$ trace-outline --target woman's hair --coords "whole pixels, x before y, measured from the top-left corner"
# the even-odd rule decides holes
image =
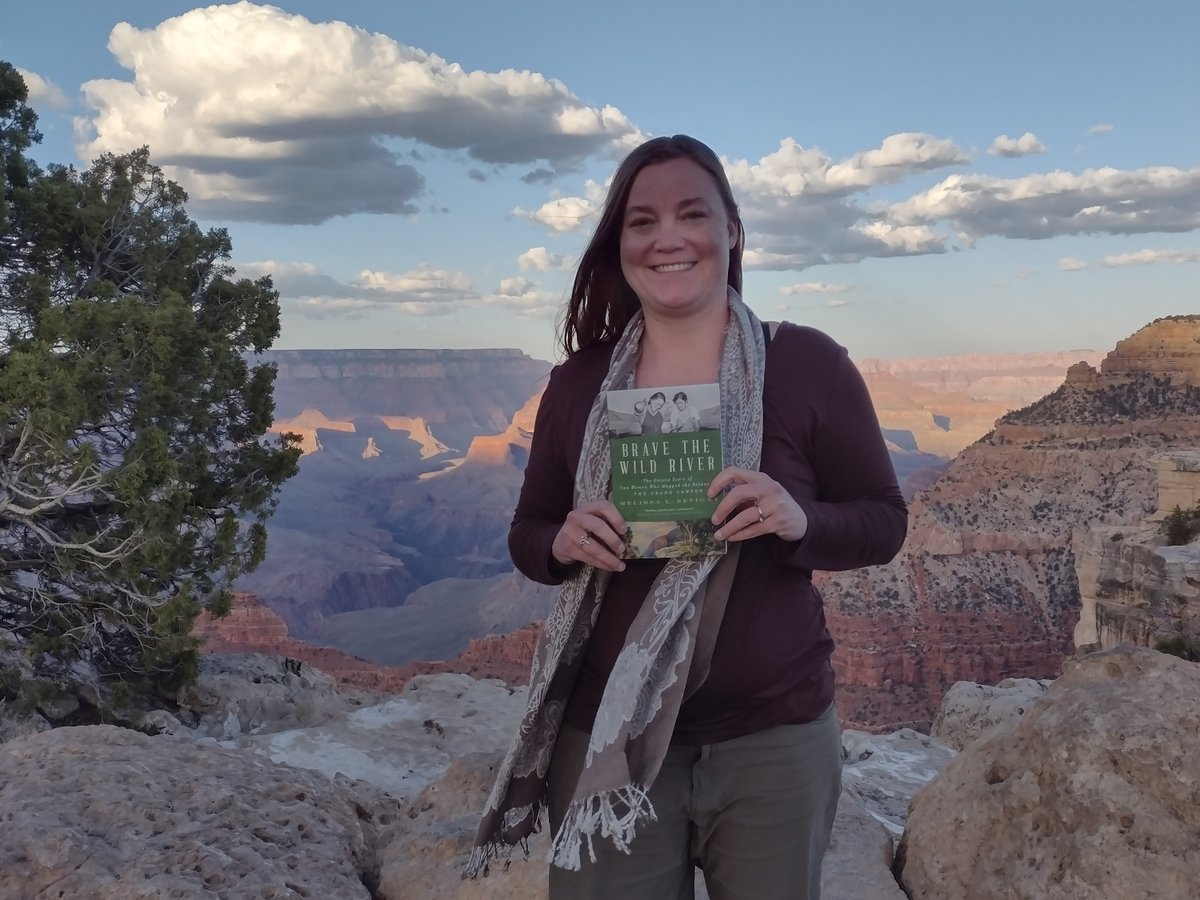
[[[655,398],[662,400],[664,404],[666,401],[666,397],[664,393],[659,390],[651,395],[648,399],[652,402]]]
[[[687,402],[689,398],[685,392],[680,391],[675,394],[672,399],[672,402],[676,402],[681,399]]]
[[[685,135],[654,138],[635,148],[620,164],[613,178],[596,229],[579,262],[561,331],[561,345],[567,357],[596,343],[617,339],[641,303],[623,275],[620,259],[620,239],[628,197],[637,174],[646,166],[683,158],[689,159],[707,171],[713,179],[730,221],[736,224],[739,238],[730,250],[728,284],[740,293],[742,285],[742,256],[745,234],[728,179],[716,154],[702,142]]]

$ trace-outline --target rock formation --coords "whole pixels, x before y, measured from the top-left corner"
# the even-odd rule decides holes
[[[57,729],[0,745],[0,820],[0,896],[11,898],[57,897],[96,900],[215,896],[235,898],[307,896],[369,900],[378,896],[381,835],[403,812],[396,801],[369,787],[275,764],[259,757],[180,737],[151,737],[108,725]]]
[[[994,686],[962,681],[955,683],[943,697],[932,727],[931,736],[958,752],[972,742],[995,729],[1009,727],[1041,698],[1052,681],[1048,679],[1015,678],[1002,680]]]
[[[907,725],[927,730],[942,694],[957,680],[995,683],[1005,677],[1053,677],[1070,651],[1080,607],[1072,531],[1110,525],[1126,529],[1145,520],[1155,507],[1155,459],[1165,452],[1200,446],[1200,386],[1192,380],[1200,355],[1200,316],[1160,320],[1148,325],[1104,359],[1096,379],[1075,378],[1042,400],[1002,418],[992,432],[961,453],[939,479],[911,502],[909,538],[900,555],[890,565],[820,578],[832,632],[840,645],[834,660],[840,677],[839,708],[847,724],[872,730],[893,730]],[[1152,363],[1138,357],[1139,347],[1149,352]]]
[[[478,678],[497,679],[513,685],[526,683],[539,627],[532,625],[499,635],[487,635],[470,641],[461,653],[444,660],[420,660],[397,666],[379,665],[330,647],[318,646],[292,638],[285,622],[277,613],[260,603],[255,594],[236,591],[230,614],[217,620],[203,613],[192,632],[203,641],[203,649],[208,654],[264,653],[307,663],[332,677],[338,684],[374,693],[397,693],[414,676],[439,672],[463,673]]]
[[[907,450],[916,449],[948,459],[984,435],[1001,415],[1026,405],[1060,387],[1069,366],[1076,363],[1098,365],[1103,355],[1090,350],[1040,353],[917,357],[895,360],[867,358],[857,364],[867,384],[884,432]],[[901,436],[907,433],[913,444],[906,447]]]
[[[0,749],[0,897],[52,896],[69,900],[103,900],[220,895],[234,900],[294,896],[406,900],[476,900],[546,896],[545,834],[534,838],[532,858],[494,867],[488,878],[464,882],[459,875],[497,765],[525,705],[524,690],[454,674],[415,678],[400,695],[377,705],[361,705],[361,697],[340,698],[329,677],[283,658],[243,657],[214,660],[200,698],[187,699],[179,717],[149,717],[177,729],[154,737],[108,726],[58,729],[12,739]],[[890,871],[893,842],[873,806],[845,793],[838,813],[822,886],[825,900],[903,900]],[[846,771],[874,759],[873,783],[889,794],[880,740],[864,734]],[[923,765],[910,759],[896,763],[907,774]],[[232,719],[236,724],[223,730],[212,725]],[[196,730],[180,722],[198,716]]]
[[[1156,513],[1141,524],[1100,526],[1076,531],[1074,546],[1082,609],[1073,637],[1077,646],[1094,645],[1106,648],[1121,643],[1160,648],[1171,647],[1200,649],[1200,542],[1168,547],[1163,519],[1174,510],[1195,510],[1200,496],[1200,453],[1192,450],[1167,453],[1154,459],[1158,498]]]
[[[351,420],[362,417],[389,416],[420,417],[442,441],[452,447],[466,447],[475,435],[500,432],[548,373],[551,364],[531,358],[517,350],[424,350],[420,349],[360,350],[274,350],[263,356],[276,364],[275,400],[277,416],[286,420],[306,408],[317,409],[333,420]]]
[[[1088,656],[1071,666],[1010,729],[995,732],[967,746],[912,802],[896,868],[909,897],[927,900],[994,900],[1192,898],[1200,892],[1200,746],[1194,736],[1200,732],[1200,666],[1146,649],[1122,647]]]

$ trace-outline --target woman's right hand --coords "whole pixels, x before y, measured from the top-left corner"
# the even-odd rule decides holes
[[[565,566],[581,563],[612,572],[623,571],[626,565],[619,555],[627,526],[617,508],[608,500],[599,500],[586,503],[571,511],[556,535],[552,547],[552,555],[560,565]]]

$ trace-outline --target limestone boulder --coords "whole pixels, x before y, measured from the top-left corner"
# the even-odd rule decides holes
[[[427,786],[413,803],[403,837],[392,842],[383,852],[379,894],[391,900],[499,900],[506,898],[537,900],[548,896],[548,838],[544,831],[531,837],[529,858],[518,849],[507,861],[492,864],[486,877],[464,880],[460,875],[471,854],[476,827],[503,755],[499,751],[477,751],[454,759],[443,777]]]
[[[931,733],[934,738],[955,750],[959,750],[992,728],[1006,727],[1025,713],[1045,692],[1052,681],[1026,678],[1009,678],[993,686],[964,681],[956,682],[943,698],[932,726]]]
[[[129,900],[172,897],[272,898],[376,898],[380,866],[379,847],[403,812],[397,802],[371,787],[283,766],[206,741],[163,735],[153,737],[109,725],[57,729],[12,740],[0,747],[0,898],[54,897],[63,900]]]
[[[382,703],[345,712],[315,726],[245,736],[238,742],[241,749],[266,756],[276,762],[321,771],[331,778],[339,775],[370,783],[405,801],[413,801],[426,787],[444,777],[455,760],[477,751],[499,752],[507,747],[526,705],[526,688],[512,688],[496,680],[476,680],[466,675],[448,673],[413,677],[401,694]],[[476,811],[482,810],[482,797]]]
[[[909,897],[930,900],[1044,900],[1134,900],[1138,898],[1194,898],[1200,892],[1200,741],[1200,665],[1142,648],[1125,645],[1078,659],[1010,729],[998,730],[966,746],[912,802],[896,868]]]
[[[857,800],[870,814],[875,822],[882,824],[890,833],[899,836],[903,831],[911,799],[956,755],[954,750],[935,738],[912,729],[903,729],[889,734],[875,735],[846,728],[842,734],[843,764],[843,806],[848,795]]]
[[[181,691],[178,697],[179,715],[202,736],[228,741],[249,734],[262,734],[326,723],[366,702],[365,697],[350,690],[339,690],[335,679],[301,660],[255,653],[217,653],[202,655],[199,675],[195,682]]]

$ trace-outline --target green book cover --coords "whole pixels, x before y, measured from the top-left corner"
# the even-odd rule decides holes
[[[726,552],[727,543],[713,539],[711,517],[719,501],[706,498],[709,484],[722,469],[720,388],[716,383],[610,391],[606,395],[611,469],[611,499],[629,525],[622,558],[694,558]]]

